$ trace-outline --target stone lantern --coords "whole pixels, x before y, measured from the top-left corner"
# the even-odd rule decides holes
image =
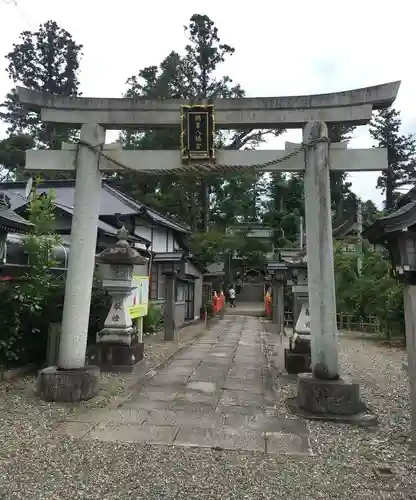
[[[370,243],[381,245],[388,249],[393,273],[396,278],[405,284],[404,291],[404,304],[407,354],[408,362],[408,373],[410,389],[412,424],[412,446],[416,449],[416,188],[412,190],[400,199],[397,206],[397,210],[385,217],[379,219],[363,232],[363,238],[368,239]]]
[[[136,363],[143,358],[144,347],[141,337],[138,339],[137,330],[133,324],[131,309],[136,300],[141,301],[140,296],[136,298],[136,290],[140,285],[134,277],[138,276],[142,277],[148,275],[147,264],[147,259],[140,255],[137,250],[130,246],[127,240],[128,234],[127,230],[123,226],[117,233],[118,240],[115,246],[105,249],[97,258],[103,279],[103,287],[108,292],[112,299],[111,307],[104,324],[104,328],[97,334],[97,345],[90,355],[90,360],[99,364],[103,370],[112,371],[131,371]],[[147,305],[148,291],[148,282],[141,292],[147,296],[141,298]],[[130,297],[134,296],[133,305]]]
[[[287,372],[293,374],[310,372],[311,368],[311,338],[308,285],[307,272],[307,257],[302,251],[286,263],[294,284],[292,287],[293,297],[293,333],[290,337],[289,342],[289,348],[285,350],[285,367]]]

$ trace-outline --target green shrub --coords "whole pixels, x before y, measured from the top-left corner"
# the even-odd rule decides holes
[[[163,324],[163,315],[160,307],[154,304],[149,303],[148,307],[148,311],[147,315],[143,319],[143,332],[146,334],[152,333],[158,330]]]

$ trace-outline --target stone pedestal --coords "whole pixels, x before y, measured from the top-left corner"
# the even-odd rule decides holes
[[[359,385],[348,379],[328,380],[321,380],[314,377],[308,373],[303,373],[298,376],[297,391],[297,398],[299,409],[315,414],[342,415],[353,415],[362,412],[362,405],[360,401]]]
[[[99,394],[100,384],[100,369],[96,366],[86,366],[83,368],[71,370],[58,369],[57,367],[51,366],[40,371],[38,375],[37,386],[37,392],[39,397],[45,401],[52,402],[78,402],[91,399]]]
[[[130,345],[124,345],[116,343],[102,343],[90,346],[87,354],[88,362],[99,366],[102,372],[117,372],[132,373],[135,369],[138,363],[142,362],[144,355],[144,342],[137,342]]]

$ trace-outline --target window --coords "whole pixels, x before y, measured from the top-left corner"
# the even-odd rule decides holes
[[[185,300],[185,287],[183,282],[181,282],[177,281],[176,286],[176,294],[175,301],[178,302],[184,302]]]

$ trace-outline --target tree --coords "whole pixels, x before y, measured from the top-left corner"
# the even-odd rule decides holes
[[[79,96],[79,86],[78,73],[82,47],[74,41],[70,33],[60,27],[52,20],[40,25],[36,32],[25,31],[21,33],[18,43],[14,43],[12,51],[5,56],[8,61],[6,72],[14,84],[23,86],[31,90],[49,92],[55,95],[72,96]],[[26,110],[17,99],[16,89],[12,89],[6,96],[5,102],[0,106],[5,110],[0,113],[0,118],[8,124],[8,132],[11,138],[16,135],[24,134],[32,138],[36,147],[45,148],[60,149],[63,140],[68,140],[73,134],[63,124],[46,124],[41,121],[39,112]],[[12,168],[18,169],[20,160],[14,165],[8,165]]]
[[[377,181],[377,188],[382,190],[385,195],[385,206],[386,210],[391,210],[394,206],[396,200],[399,195],[398,189],[407,185],[413,184],[416,178],[416,142],[412,135],[405,135],[400,133],[401,121],[400,112],[392,108],[388,108],[380,111],[374,117],[370,126],[370,136],[377,142],[377,146],[387,148],[388,160],[388,169],[381,174]]]
[[[11,180],[24,177],[25,151],[34,147],[34,139],[29,135],[18,134],[20,135],[11,135],[7,138],[0,141],[0,182]]]
[[[28,355],[24,351],[37,351],[44,346],[45,336],[43,332],[47,331],[48,324],[56,314],[56,298],[62,296],[63,288],[63,282],[58,280],[53,274],[52,269],[57,263],[51,250],[60,243],[60,237],[53,232],[55,217],[55,194],[50,192],[37,197],[33,195],[28,207],[28,218],[34,225],[33,231],[25,238],[24,247],[29,259],[30,264],[22,278],[11,282],[10,286],[0,289],[0,367],[7,366],[21,359],[21,355]],[[31,194],[36,193],[37,180]]]
[[[159,66],[152,66],[142,69],[138,74],[128,79],[126,97],[205,99],[243,97],[245,92],[227,76],[221,77],[216,76],[218,68],[236,50],[229,45],[221,42],[217,28],[212,20],[206,15],[194,14],[185,30],[189,40],[183,55],[172,51]],[[253,191],[253,185],[259,179],[253,175],[230,174],[202,179],[195,176],[177,179],[169,177],[141,184],[141,180],[135,173],[116,175],[120,187],[136,198],[150,202],[172,217],[180,218],[194,230],[207,231],[210,224],[209,213],[213,214],[214,222],[223,225],[239,217],[245,219],[256,217],[259,197]],[[144,133],[124,132],[119,139],[125,147],[136,149],[179,149],[180,134],[179,130],[165,131],[154,130]],[[269,134],[278,135],[281,131],[268,130],[264,131],[248,130],[216,134],[216,147],[232,149],[249,148],[255,147]],[[236,192],[245,194],[244,202],[239,198],[235,198]]]

